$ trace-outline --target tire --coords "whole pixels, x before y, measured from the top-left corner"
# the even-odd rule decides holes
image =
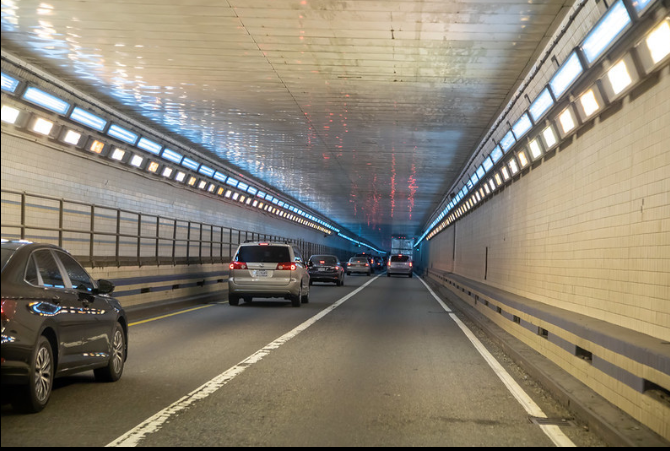
[[[229,296],[229,304],[232,306],[238,306],[240,298],[237,296],[231,296],[233,295]]]
[[[351,272],[347,272],[347,275],[351,275]]]
[[[293,307],[300,307],[302,303],[302,287],[301,285],[299,294],[291,297],[291,303]]]
[[[110,359],[107,366],[94,370],[95,379],[101,382],[115,382],[119,380],[123,373],[126,356],[126,337],[123,328],[120,323],[116,323],[112,336],[112,347],[110,355]]]
[[[28,385],[20,387],[11,402],[12,406],[18,411],[22,413],[37,413],[41,411],[45,408],[49,401],[53,387],[55,367],[54,367],[53,350],[49,341],[43,335],[38,340],[37,345],[32,357]]]
[[[387,277],[391,277],[391,274],[389,273],[387,273]]]
[[[368,274],[368,277],[371,277],[372,273],[373,272],[368,272],[367,276]]]
[[[413,275],[411,272],[409,275],[409,278],[412,278],[413,276]]]
[[[309,290],[306,294],[301,297],[301,302],[302,304],[306,304],[309,303]]]

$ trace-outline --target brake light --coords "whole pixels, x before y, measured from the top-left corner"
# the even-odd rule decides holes
[[[391,262],[390,259],[387,263],[387,267],[388,265],[390,268],[391,264]]]
[[[370,265],[367,263],[364,265],[367,267]]]
[[[15,315],[17,306],[17,302],[12,300],[7,300],[3,299],[1,302],[1,315],[2,331],[4,332],[5,326],[9,320],[13,319],[14,315]]]
[[[412,267],[413,265],[411,261],[409,264],[409,267]]]
[[[261,246],[269,246],[269,243],[263,242],[258,244]]]
[[[291,262],[286,262],[288,263],[278,263],[277,266],[276,270],[288,270],[295,271],[297,268],[296,264]]]
[[[242,270],[247,269],[247,267],[246,263],[242,262],[232,262],[229,266],[230,269],[233,270]]]

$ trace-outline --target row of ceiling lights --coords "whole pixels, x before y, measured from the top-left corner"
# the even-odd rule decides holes
[[[73,106],[69,103],[36,87],[30,85],[2,71],[2,84],[3,100],[1,110],[2,122],[110,159],[153,174],[250,206],[315,229],[330,235],[341,231],[328,223],[248,184],[221,173],[137,133],[113,123],[78,106]],[[55,118],[29,107],[23,101],[60,115]],[[93,130],[89,132],[77,126],[65,123],[62,117]],[[13,97],[5,97],[5,93]]]
[[[566,139],[573,135],[580,127],[600,114],[604,109],[624,96],[642,79],[665,65],[670,54],[670,18],[666,15],[661,21],[655,21],[643,39],[617,61],[594,83],[565,104],[558,103],[584,74],[633,26],[633,16],[639,22],[656,0],[619,0],[610,7],[577,48],[573,50],[529,107],[514,124],[510,126],[499,143],[492,142],[493,149],[443,211],[433,222],[417,242],[417,247],[424,238],[429,240],[473,208],[482,200],[494,193],[533,162],[541,159],[545,154],[554,150]]]

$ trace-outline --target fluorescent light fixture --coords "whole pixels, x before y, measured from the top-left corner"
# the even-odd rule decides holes
[[[495,191],[496,187],[496,184],[493,178],[488,180],[488,184],[492,192]]]
[[[528,109],[530,113],[534,122],[537,123],[540,118],[554,105],[554,101],[549,89],[545,87]]]
[[[491,155],[490,156],[495,165],[502,157],[503,155],[503,153],[499,146],[496,146],[491,153]]]
[[[282,201],[279,201],[277,205],[282,208],[284,208],[285,206],[289,206]]]
[[[524,113],[514,125],[513,124],[512,130],[517,140],[521,138],[524,135],[532,128],[532,124],[529,117],[527,113]]]
[[[3,71],[1,74],[1,87],[2,91],[6,91],[14,94],[20,83],[19,80],[6,74]]]
[[[227,191],[226,189],[225,196],[227,198],[231,198],[232,194],[233,194],[232,190],[228,189]]]
[[[512,131],[509,131],[502,139],[500,144],[504,152],[506,152],[514,145],[516,141]]]
[[[616,40],[632,22],[632,20],[622,0],[618,0],[603,16],[595,26],[591,30],[582,43],[581,48],[584,55],[587,61],[591,66]]]
[[[89,127],[97,131],[102,132],[107,125],[108,121],[102,118],[84,110],[76,106],[70,114],[70,119],[81,124]]]
[[[272,202],[274,200],[273,196],[272,196],[268,194],[267,196],[266,194],[265,200],[269,202]]]
[[[54,127],[54,122],[45,119],[38,116],[34,121],[30,128],[33,132],[44,135],[49,135]]]
[[[511,158],[508,162],[508,167],[510,168],[512,175],[516,175],[519,171],[520,170],[519,166],[517,162],[514,158]]]
[[[82,134],[74,130],[66,130],[62,138],[62,141],[68,144],[74,145],[74,146],[78,145],[81,139],[82,135]]]
[[[219,187],[217,191],[217,195],[221,196],[222,195],[224,194],[225,190],[223,187]]]
[[[638,15],[638,17],[643,13],[650,4],[654,2],[654,0],[634,0],[631,2]]]
[[[504,181],[508,181],[511,177],[508,169],[507,166],[503,166],[501,169]]]
[[[24,93],[22,98],[32,103],[64,116],[70,107],[70,104],[54,96],[34,87],[29,87]]]
[[[532,160],[537,160],[542,157],[542,146],[540,137],[535,137],[534,139],[529,142],[529,148]]]
[[[114,148],[110,156],[110,158],[118,161],[122,161],[125,156],[126,152],[125,150],[118,148]]]
[[[195,186],[196,182],[197,182],[197,178],[193,176],[191,176],[188,178],[187,185],[191,186]]]
[[[645,41],[646,45],[650,52],[654,64],[658,64],[670,54],[670,20],[666,18],[662,23],[650,32]]]
[[[468,188],[471,189],[477,183],[479,179],[476,173],[472,175],[470,179],[467,183]]]
[[[247,204],[245,205],[250,205],[252,200],[252,198],[250,197],[248,197],[245,203]],[[285,213],[284,214],[285,216]]]
[[[162,172],[162,176],[168,178],[169,178],[173,175],[171,174],[175,171],[173,169],[169,167],[165,167]]]
[[[590,89],[580,95],[575,103],[576,108],[582,122],[584,122],[592,117],[602,109],[605,103],[597,85],[594,84]]]
[[[258,197],[262,199],[265,199],[266,195],[266,193],[260,191],[255,195]]]
[[[214,175],[215,171],[215,170],[206,166],[202,165],[198,170],[198,172],[208,177],[212,177]]]
[[[186,177],[186,175],[184,172],[180,171],[178,171],[175,177],[175,180],[179,182],[184,182]]]
[[[236,188],[239,182],[235,179],[231,178],[233,177],[228,177],[227,181],[226,179],[226,184],[231,186]]]
[[[99,140],[92,139],[87,147],[89,151],[98,154],[102,154],[103,151],[105,147],[105,143]]]
[[[275,198],[272,201],[273,204],[277,205],[279,203],[279,199]]]
[[[237,188],[243,191],[246,191],[248,188],[249,187],[248,184],[241,182],[239,182],[237,186]]]
[[[195,171],[197,171],[200,165],[199,163],[191,159],[184,157],[181,163],[180,164],[185,167],[191,169]]]
[[[213,193],[216,188],[216,187],[217,186],[212,183],[210,183],[207,189],[207,190],[209,193]]]
[[[227,178],[227,176],[217,171],[216,171],[213,176],[214,179],[222,183],[225,183]]]
[[[547,151],[555,147],[558,143],[558,139],[554,130],[553,126],[550,125],[543,130],[541,135],[544,143],[544,146]]]
[[[161,157],[169,161],[173,162],[177,164],[180,164],[184,156],[170,149],[167,148],[162,151]]]
[[[137,144],[137,147],[155,155],[159,155],[162,148],[162,145],[154,142],[144,137],[141,137]]]
[[[625,94],[639,79],[639,77],[630,53],[628,53],[620,60],[610,67],[606,74],[601,80],[602,86],[609,101],[612,101]]]
[[[144,162],[144,158],[138,155],[133,155],[131,159],[130,160],[130,164],[135,167],[141,167],[142,163]]]
[[[115,124],[112,124],[107,132],[107,136],[108,135],[131,145],[134,145],[137,141],[138,135],[126,129]]]
[[[150,162],[147,166],[147,171],[151,173],[156,173],[158,170],[160,166],[160,165],[158,162],[154,161],[150,161]]]
[[[244,203],[246,199],[246,197],[243,193],[242,195],[240,195],[238,200],[239,200],[240,203]]]
[[[574,50],[569,56],[550,81],[549,85],[556,99],[560,98],[583,72],[583,68],[576,52]]]
[[[20,110],[17,109],[8,105],[2,105],[1,110],[1,118],[2,122],[5,122],[11,124],[15,124],[20,114]]]
[[[238,200],[239,196],[239,193],[235,192],[234,192],[232,196],[232,200]]]
[[[491,190],[488,183],[486,183],[483,185],[485,192],[485,193],[487,196],[491,194]]]
[[[527,166],[529,165],[529,160],[525,150],[523,149],[522,149],[516,153],[517,158],[519,162],[520,168],[523,169]]]
[[[202,190],[204,190],[207,186],[207,182],[205,180],[201,180],[198,185],[198,188]]]
[[[570,132],[576,129],[577,125],[576,119],[571,107],[569,106],[565,110],[561,112],[558,116],[559,131],[563,137],[567,136]]]
[[[258,191],[256,188],[250,186],[247,191],[249,193],[253,195],[256,195]]]
[[[479,165],[481,166],[477,169],[476,173],[479,179],[483,178],[485,174],[486,171],[484,170],[483,166]]]

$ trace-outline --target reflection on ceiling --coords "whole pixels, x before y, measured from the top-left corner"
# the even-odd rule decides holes
[[[564,0],[360,1],[308,0],[123,0],[95,1],[65,0],[2,0],[2,48],[140,121],[199,145],[229,165],[274,187],[380,248],[391,249],[391,235],[418,236],[457,177],[572,3]]]

